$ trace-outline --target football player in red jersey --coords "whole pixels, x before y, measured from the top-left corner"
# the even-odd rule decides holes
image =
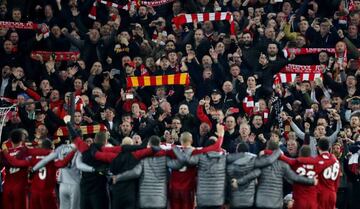
[[[75,151],[74,150],[64,158],[65,159],[54,162],[49,163],[38,171],[33,174],[33,179],[31,185],[30,209],[55,209],[57,208],[55,192],[56,180],[56,172],[58,168],[64,167],[70,162],[74,155]],[[43,158],[52,151],[52,143],[49,139],[45,139],[41,141],[41,147],[48,152],[43,155],[32,156],[31,159],[21,160],[14,158],[16,157],[8,156],[7,159],[10,165],[20,168],[27,168],[35,165]]]
[[[26,209],[26,203],[28,180],[28,169],[25,167],[20,168],[20,167],[13,166],[9,163],[9,159],[13,158],[25,160],[24,159],[29,156],[44,155],[49,154],[49,150],[39,149],[30,149],[25,146],[25,141],[27,134],[24,130],[20,129],[14,129],[10,134],[10,139],[5,141],[2,146],[3,163],[5,164],[5,178],[4,180],[2,208],[5,209]]]
[[[5,167],[5,178],[4,180],[2,208],[7,209],[25,209],[26,205],[27,169],[25,168],[20,168],[12,167],[5,160],[7,155],[21,159],[25,159],[24,150],[25,146],[24,142],[26,135],[19,129],[14,129],[10,134],[10,139],[5,141],[2,145],[2,149],[4,160],[3,160]]]
[[[340,169],[340,164],[338,160],[330,153],[329,154],[330,145],[329,141],[325,138],[323,138],[318,141],[318,149],[319,155],[315,158],[320,161],[324,161],[325,164],[330,164],[319,174],[319,183],[317,187],[318,193],[318,209],[334,209],[336,204],[336,195],[337,189],[339,185]],[[333,161],[333,163],[328,163]]]
[[[332,159],[327,161],[311,157],[311,148],[307,145],[303,145],[300,150],[300,157],[295,159],[286,157],[281,155],[280,159],[288,163],[291,167],[298,175],[305,176],[309,178],[313,178],[318,175],[327,167],[334,163],[336,159]],[[292,188],[293,190],[293,194],[294,204],[293,209],[318,209],[317,196],[317,190],[316,186],[312,186],[294,183]]]

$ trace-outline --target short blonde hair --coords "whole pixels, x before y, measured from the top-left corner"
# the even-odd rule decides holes
[[[183,132],[180,137],[180,140],[181,144],[190,143],[192,143],[192,134],[189,132]]]
[[[126,138],[123,138],[121,145],[133,145],[133,141],[132,138],[128,137],[124,137]]]

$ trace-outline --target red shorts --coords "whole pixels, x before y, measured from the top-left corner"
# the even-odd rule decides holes
[[[317,199],[315,195],[315,198],[298,198],[294,199],[294,204],[293,209],[318,209]]]
[[[318,195],[318,209],[335,209],[336,203],[336,194],[335,192],[331,192],[327,191],[325,192],[319,192]]]
[[[56,197],[54,191],[31,191],[30,202],[30,209],[57,209]]]
[[[13,184],[5,181],[3,189],[2,206],[3,209],[26,209],[26,197],[27,191],[28,191],[24,185],[20,184]]]
[[[194,199],[195,193],[192,191],[170,190],[172,191],[169,191],[170,209],[194,209]]]

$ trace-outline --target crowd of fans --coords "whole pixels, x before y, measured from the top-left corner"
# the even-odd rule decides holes
[[[144,176],[154,154],[160,152],[167,156],[164,162],[181,176],[181,171],[198,163],[200,175],[202,158],[194,160],[180,150],[163,152],[156,149],[159,136],[162,150],[172,150],[173,145],[198,148],[200,157],[203,153],[219,151],[215,146],[221,146],[224,153],[248,152],[258,156],[271,149],[278,158],[277,145],[283,151],[282,157],[298,158],[302,147],[315,159],[319,149],[326,152],[326,142],[318,143],[323,139],[329,143],[330,151],[340,164],[339,183],[337,190],[336,209],[360,209],[360,170],[358,166],[360,141],[360,37],[358,32],[360,24],[360,0],[204,0],[164,1],[157,7],[146,6],[140,1],[119,0],[110,2],[129,6],[122,8],[92,0],[2,0],[0,4],[0,64],[1,68],[0,93],[2,107],[18,104],[5,118],[1,138],[3,156],[0,165],[5,167],[3,174],[2,204],[4,209],[26,209],[26,201],[18,200],[19,196],[27,196],[30,190],[21,187],[28,184],[27,170],[42,180],[41,166],[34,166],[41,160],[34,156],[47,156],[45,162],[60,170],[59,208],[105,208],[108,203],[106,175],[108,164],[113,175],[121,174],[136,167],[140,159]],[[127,85],[127,76],[166,76],[178,73],[189,73],[190,85],[143,86],[135,87]],[[181,25],[174,25],[173,18],[183,14],[198,14],[211,12],[231,12],[236,30],[232,34],[230,21],[195,21]],[[126,203],[126,191],[137,190],[123,185],[121,175],[112,179],[117,187],[111,188],[111,208],[137,208],[138,196]],[[282,69],[288,66],[320,66],[321,77],[304,79],[301,72],[287,82],[276,79]],[[274,187],[282,186],[285,208],[293,208],[292,187],[283,181]],[[41,30],[5,26],[5,22],[29,22],[41,24]],[[73,126],[82,131],[82,138],[88,145],[78,141],[79,134],[62,120],[68,115],[73,115]],[[170,193],[170,200],[182,199],[186,202],[194,202],[193,195]],[[31,198],[54,199],[51,190],[48,196],[42,196],[31,186]],[[118,157],[105,155],[101,145],[120,153]],[[98,179],[104,184],[95,187],[82,185]],[[140,208],[164,208],[162,206],[143,205],[140,191]],[[260,176],[258,188],[262,188],[261,174],[255,169],[251,175]],[[70,189],[68,196],[64,193],[66,185],[78,185]],[[279,208],[284,204],[273,203],[265,208]],[[224,193],[224,202],[213,206],[230,205]],[[73,52],[70,59],[66,59],[62,52]],[[89,12],[96,7],[95,17],[89,18]],[[277,160],[273,168],[286,167]],[[47,208],[33,205],[39,204],[30,201],[30,208]],[[20,184],[25,179],[22,186],[9,188],[9,184]],[[301,179],[303,183],[313,184],[314,180]],[[73,92],[75,99],[74,109],[70,101]],[[58,149],[51,151],[52,144]],[[17,160],[29,161],[18,164]],[[197,201],[204,201],[197,195]],[[179,208],[193,208],[188,205]],[[223,123],[225,130],[218,126]],[[62,159],[58,164],[54,159]],[[42,51],[50,52],[46,56]],[[55,171],[49,175],[55,177]],[[148,143],[152,148],[145,148]],[[71,151],[75,148],[80,152]]]

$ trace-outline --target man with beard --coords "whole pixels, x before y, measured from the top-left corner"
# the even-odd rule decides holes
[[[185,104],[181,104],[179,108],[179,112],[175,115],[175,119],[176,117],[179,118],[181,120],[182,128],[183,131],[187,131],[192,132],[194,127],[196,127],[196,119],[189,111],[189,107]]]
[[[245,65],[250,71],[253,71],[259,68],[260,68],[260,66],[257,59],[259,57],[260,53],[260,52],[253,44],[253,35],[249,32],[244,32],[242,36],[241,51],[242,49],[243,54],[242,58]]]
[[[260,80],[264,91],[265,91],[264,94],[269,96],[272,94],[273,76],[277,73],[289,62],[278,54],[279,51],[278,46],[276,43],[269,43],[267,46],[267,56],[261,54],[259,58],[259,62],[261,66],[257,72],[255,72],[255,75],[257,75],[257,79]],[[293,55],[290,55],[289,60],[294,58]]]

